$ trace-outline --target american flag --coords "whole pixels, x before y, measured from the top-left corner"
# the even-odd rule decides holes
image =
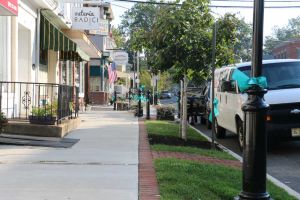
[[[117,79],[117,77],[116,66],[114,62],[112,64],[111,62],[109,66],[108,67],[109,81],[109,83],[114,83]]]

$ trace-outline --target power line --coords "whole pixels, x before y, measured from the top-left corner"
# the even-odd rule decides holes
[[[110,4],[124,9],[130,10],[130,8],[129,8],[115,4],[112,3]]]
[[[149,4],[164,5],[176,5],[180,6],[183,4],[170,3],[158,2],[146,1],[130,0],[112,0],[114,1],[123,2],[136,3]]]
[[[282,0],[278,1],[274,0],[265,0],[265,3],[300,3],[300,1],[298,0]],[[211,0],[211,2],[241,2],[245,3],[243,2],[247,3],[249,2],[253,3],[253,0]]]
[[[182,4],[171,3],[157,2],[147,1],[129,0],[112,0],[115,1],[122,2],[137,3],[146,4],[163,5],[172,5],[181,6]],[[253,6],[235,5],[209,5],[210,8],[234,8],[249,9],[253,9]],[[291,8],[300,8],[300,5],[292,5],[288,6],[287,5],[283,6],[265,6],[265,8],[270,9],[274,9]],[[229,3],[229,0],[211,0],[214,1],[221,1],[223,2],[228,1]],[[250,1],[251,0],[247,0],[249,3]],[[235,0],[238,1],[242,1],[240,0]],[[288,2],[286,1],[281,1],[284,2]],[[231,0],[232,3],[233,0]],[[270,2],[272,1],[267,1]],[[298,1],[299,2],[300,4],[300,1]],[[245,0],[245,2],[247,1]],[[288,0],[290,1],[292,0]],[[295,2],[294,0],[293,2]]]
[[[249,8],[253,9],[253,6],[242,6],[236,5],[238,6],[230,5],[231,6],[227,5],[229,6],[225,5],[209,5],[209,7],[214,8],[240,8],[251,9]],[[275,9],[290,8],[300,8],[300,4],[299,6],[264,6],[264,8],[271,9]]]

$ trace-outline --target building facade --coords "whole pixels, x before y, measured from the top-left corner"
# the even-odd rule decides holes
[[[56,0],[4,0],[3,6],[1,0],[0,9],[0,73],[1,111],[5,113],[8,118],[28,118],[34,109],[58,106],[57,118],[67,116],[70,112],[83,106],[87,98],[88,88],[86,79],[91,58],[101,59],[102,54],[88,37],[87,33],[83,30],[72,30],[71,13],[73,7],[83,7],[83,4],[66,3]]]
[[[290,39],[290,40],[283,42],[278,45],[273,49],[272,53],[275,59],[300,59],[300,39]]]

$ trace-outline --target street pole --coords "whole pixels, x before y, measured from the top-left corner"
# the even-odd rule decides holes
[[[151,94],[150,90],[147,90],[147,97],[146,112],[146,119],[150,119],[150,92]]]
[[[211,104],[212,122],[212,149],[215,149],[215,119],[214,106],[215,90],[214,91],[215,85],[215,78],[214,74],[215,68],[215,63],[216,45],[217,27],[217,20],[214,25],[213,35],[212,54],[212,65],[211,69],[212,77],[212,89],[211,87],[212,93]]]
[[[114,91],[114,100],[113,109],[116,110],[116,105],[117,97],[117,93],[118,92]]]
[[[141,106],[141,100],[142,92],[140,88],[136,88],[138,89],[138,99],[139,97],[138,104],[138,117],[142,117],[143,115],[143,110]]]
[[[138,79],[137,84],[137,88],[139,88],[139,82],[140,84],[139,76],[140,78],[139,73],[139,51],[137,51],[137,81]]]
[[[244,130],[243,147],[243,180],[242,191],[236,199],[245,200],[269,200],[270,196],[266,191],[266,139],[266,126],[265,121],[266,117],[266,113],[269,107],[264,101],[263,97],[267,90],[262,88],[257,85],[252,85],[252,87],[247,90],[248,98],[242,108],[245,117],[243,129]],[[252,61],[252,77],[260,77],[262,74],[263,28],[264,6],[264,0],[255,0],[254,3],[253,26],[253,38]]]

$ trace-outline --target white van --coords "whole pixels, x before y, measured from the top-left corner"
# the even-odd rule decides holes
[[[266,77],[268,85],[268,91],[264,96],[265,102],[271,106],[267,114],[266,124],[268,139],[287,140],[300,139],[300,60],[282,59],[284,60],[269,60],[263,61],[262,76]],[[244,114],[241,109],[243,104],[247,99],[247,94],[240,92],[236,81],[232,80],[232,73],[237,69],[251,77],[251,62],[222,67],[215,70],[215,96],[219,102],[218,106],[219,112],[219,116],[216,117],[215,127],[216,133],[216,137],[223,138],[226,136],[226,129],[238,135],[239,144],[242,149],[244,135],[243,128]],[[232,84],[228,84],[229,81]]]

